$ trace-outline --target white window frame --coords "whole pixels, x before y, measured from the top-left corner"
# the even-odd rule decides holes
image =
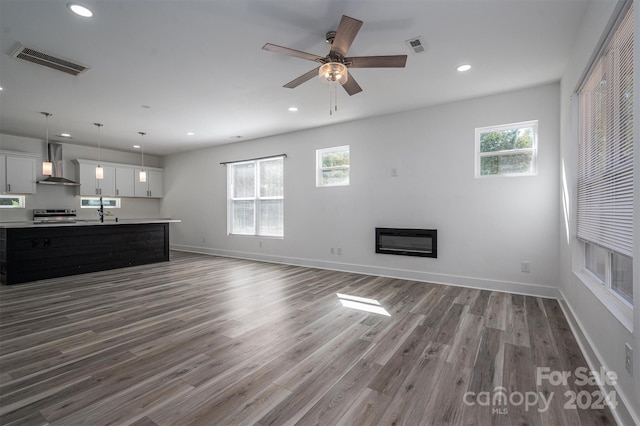
[[[284,156],[276,156],[267,158],[237,162],[227,164],[227,236],[256,236],[269,238],[284,239],[284,213],[283,211],[282,235],[266,234],[260,233],[261,207],[262,201],[275,200],[283,200],[283,210],[284,208]],[[273,161],[279,159],[283,161],[282,166],[283,179],[282,196],[272,196],[262,197],[260,194],[260,164],[264,162]],[[250,197],[233,197],[234,192],[233,167],[245,164],[251,164],[255,164],[254,170],[255,176],[254,194]],[[254,233],[233,233],[233,201],[254,201],[253,227]]]
[[[633,331],[633,304],[617,292],[611,288],[611,251],[607,248],[607,258],[605,266],[605,280],[602,280],[595,274],[588,269],[586,263],[586,241],[578,241],[577,260],[578,267],[574,271],[575,276],[587,287],[618,320],[625,328],[631,332]]]
[[[114,205],[104,205],[104,207],[110,209],[114,209],[121,208],[121,198],[103,197],[103,204],[106,203],[114,202]],[[97,202],[99,203],[100,197],[80,197],[80,209],[94,209],[99,206],[92,205],[94,206],[83,205],[83,201],[86,200]]]
[[[629,300],[625,295],[613,288],[613,255],[624,256],[609,249],[587,241],[582,241],[584,253],[582,257],[584,263],[583,265],[584,271],[590,275],[592,279],[612,293],[617,298],[627,306],[632,309],[633,304],[632,300]],[[604,252],[604,267],[603,276],[601,277],[594,271],[589,268],[587,257],[589,246],[591,246]]]
[[[510,177],[532,176],[537,174],[538,129],[538,120],[527,121],[507,124],[480,127],[475,129],[475,178],[481,178]],[[524,148],[487,152],[481,152],[481,135],[486,133],[499,132],[527,128],[531,128],[533,131],[531,148]],[[481,174],[481,164],[482,158],[489,157],[494,157],[509,156],[521,153],[531,153],[531,164],[529,172],[509,173]]]
[[[351,157],[349,145],[344,145],[342,146],[325,148],[316,150],[316,187],[325,187],[346,186],[350,185],[350,163]],[[323,167],[322,162],[323,155],[325,154],[345,150],[349,153],[349,164],[341,166],[327,167]],[[332,170],[347,170],[347,176],[345,180],[341,182],[331,183],[323,183],[323,172]]]
[[[13,208],[25,208],[25,196],[23,195],[1,195],[0,193],[0,198],[5,199],[10,199],[16,201],[17,201],[17,205],[0,205],[0,208],[12,209]]]

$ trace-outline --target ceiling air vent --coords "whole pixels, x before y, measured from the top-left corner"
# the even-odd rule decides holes
[[[411,50],[414,54],[423,53],[425,52],[425,46],[422,40],[421,36],[406,41],[407,44]]]
[[[72,62],[69,60],[53,56],[47,53],[23,46],[24,45],[19,45],[10,56],[37,64],[76,76],[88,70],[89,67]]]

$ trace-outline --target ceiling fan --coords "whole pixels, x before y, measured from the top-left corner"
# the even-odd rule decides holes
[[[285,88],[294,88],[318,75],[333,83],[340,83],[349,95],[360,93],[362,89],[347,69],[352,68],[404,68],[406,63],[407,55],[368,56],[354,57],[347,57],[347,52],[363,24],[362,21],[343,15],[336,31],[330,31],[326,33],[326,40],[331,46],[329,54],[324,57],[269,43],[265,44],[262,49],[316,62],[321,65],[284,85]]]

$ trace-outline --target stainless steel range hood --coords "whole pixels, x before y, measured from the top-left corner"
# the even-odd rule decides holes
[[[80,184],[72,180],[63,177],[63,167],[62,144],[56,143],[49,143],[47,147],[49,160],[52,164],[52,175],[36,183],[40,184],[74,186],[79,186]]]

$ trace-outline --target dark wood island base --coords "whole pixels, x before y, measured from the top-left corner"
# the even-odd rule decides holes
[[[15,284],[44,279],[160,262],[169,261],[169,222],[162,223],[119,223],[84,225],[67,224],[58,226],[44,225],[34,225],[22,227],[0,227],[0,284]]]

